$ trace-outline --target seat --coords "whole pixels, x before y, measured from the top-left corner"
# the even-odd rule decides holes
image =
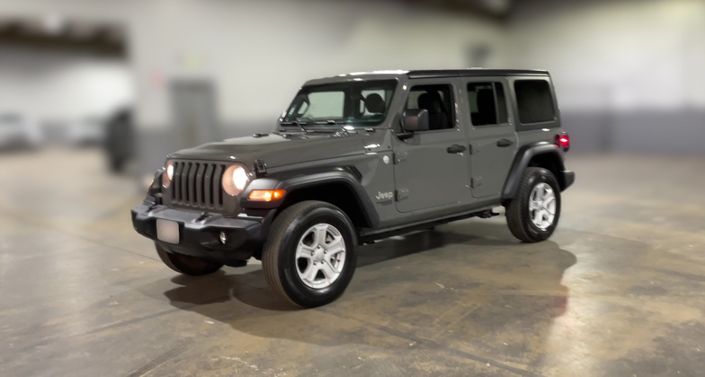
[[[477,112],[471,114],[472,121],[473,125],[488,125],[497,123],[497,115],[495,105],[494,93],[492,89],[479,89],[476,93],[476,99],[478,108]]]
[[[440,96],[437,92],[426,92],[418,97],[417,103],[419,109],[424,109],[428,111],[429,115],[429,129],[434,130],[450,128],[448,115],[446,114],[443,106],[443,102]]]

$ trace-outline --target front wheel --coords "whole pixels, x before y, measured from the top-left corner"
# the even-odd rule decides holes
[[[506,215],[509,228],[512,234],[521,241],[529,243],[543,241],[550,237],[556,228],[560,216],[561,204],[560,189],[554,175],[547,169],[531,167],[525,171],[516,196],[507,206]]]
[[[296,305],[307,307],[315,307],[332,302],[343,293],[352,278],[356,265],[355,242],[355,233],[352,223],[342,210],[328,203],[317,201],[304,201],[286,208],[273,222],[268,239],[264,246],[262,261],[265,278],[274,291]]]
[[[170,253],[163,249],[159,244],[155,244],[156,250],[162,262],[175,271],[186,275],[199,276],[209,274],[218,271],[223,265],[219,263],[191,256],[178,254]]]

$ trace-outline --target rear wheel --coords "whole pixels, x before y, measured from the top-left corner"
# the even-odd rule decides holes
[[[296,305],[307,307],[314,307],[332,302],[343,293],[350,281],[354,272],[356,262],[354,229],[350,220],[340,209],[328,203],[317,201],[305,201],[293,205],[284,210],[273,222],[269,236],[263,250],[262,264],[266,280],[274,291]]]
[[[556,178],[548,169],[531,167],[525,171],[516,196],[507,206],[506,215],[509,228],[513,235],[521,241],[531,243],[545,240],[551,236],[557,225],[560,215],[561,203],[560,190]]]
[[[170,253],[165,250],[159,245],[155,244],[158,256],[168,267],[175,271],[186,275],[199,276],[213,273],[219,270],[223,265],[219,263],[204,259],[186,255]]]

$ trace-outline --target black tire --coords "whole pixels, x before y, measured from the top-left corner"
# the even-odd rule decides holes
[[[511,232],[516,238],[524,242],[529,243],[539,242],[548,239],[553,233],[559,221],[561,208],[561,202],[560,189],[557,181],[554,175],[548,169],[533,167],[525,169],[516,197],[506,206],[506,216],[508,225]],[[553,221],[550,226],[541,229],[532,222],[529,206],[530,196],[534,187],[544,182],[549,185],[555,196],[555,212]]]
[[[276,293],[296,305],[304,307],[314,307],[327,304],[335,300],[344,292],[352,278],[356,265],[356,255],[355,250],[356,242],[355,229],[347,215],[340,209],[328,203],[319,201],[303,201],[287,208],[275,218],[271,227],[268,238],[264,246],[262,256],[262,263],[265,277],[268,283]],[[345,242],[345,259],[339,275],[329,286],[319,289],[313,288],[306,284],[299,275],[297,268],[296,248],[300,240],[308,230],[316,224],[329,224],[337,229]]]
[[[155,244],[156,250],[159,257],[163,262],[166,265],[173,270],[186,275],[199,276],[210,274],[219,270],[224,265],[213,261],[186,255],[170,253],[163,249],[159,244]]]

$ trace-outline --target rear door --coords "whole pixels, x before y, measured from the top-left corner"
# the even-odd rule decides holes
[[[495,78],[474,78],[464,80],[462,93],[464,97],[460,103],[469,111],[463,111],[464,121],[468,126],[470,157],[470,184],[473,197],[485,199],[499,198],[513,161],[517,148],[517,137],[512,117],[508,107],[507,93],[509,88],[506,80],[500,76]]]
[[[404,139],[395,138],[394,143],[395,164],[394,171],[396,188],[397,210],[403,212],[436,209],[448,206],[456,206],[470,203],[467,145],[465,131],[460,125],[455,103],[458,93],[453,79],[435,80],[414,80],[409,83],[410,87],[406,104],[407,109],[424,108],[428,110],[431,126],[428,131],[415,132],[411,137]]]

